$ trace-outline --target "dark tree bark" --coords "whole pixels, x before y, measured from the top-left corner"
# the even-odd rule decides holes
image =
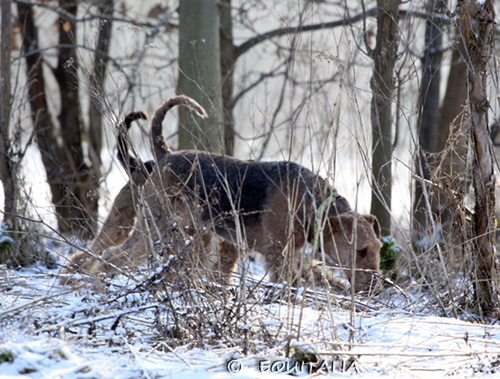
[[[1,2],[1,41],[0,64],[0,178],[2,182],[4,191],[4,202],[3,223],[10,233],[16,233],[17,198],[18,192],[16,187],[15,164],[12,160],[9,131],[10,127],[11,97],[11,44],[12,34],[11,11],[12,1],[6,0]],[[7,243],[0,247],[0,263],[5,263],[11,254],[11,244]]]
[[[374,69],[371,84],[373,96],[371,106],[372,140],[372,188],[371,211],[379,220],[384,234],[389,234],[391,230],[391,211],[390,213],[392,186],[392,126],[392,108],[394,84],[393,75],[397,54],[398,42],[399,0],[378,0],[376,47],[373,51]]]
[[[78,91],[76,54],[73,49],[59,48],[59,64],[54,73],[60,86],[61,99],[60,134],[57,130],[49,110],[42,67],[43,59],[38,49],[38,31],[35,25],[32,6],[25,3],[17,3],[28,75],[28,90],[31,114],[37,140],[52,196],[52,202],[55,208],[59,229],[63,234],[74,234],[87,239],[92,236],[96,226],[98,191],[98,184],[90,174],[84,161],[81,137],[81,123]],[[70,20],[60,20],[59,43],[73,43],[74,23]],[[70,4],[65,10],[70,14],[76,14],[76,8]],[[59,135],[64,143],[58,143]]]
[[[101,177],[101,159],[100,155],[102,147],[103,113],[103,106],[105,103],[105,87],[106,71],[109,58],[109,51],[113,22],[106,18],[99,19],[99,31],[95,50],[96,50],[93,63],[93,70],[90,77],[90,96],[91,100],[88,113],[89,119],[89,126],[88,130],[89,140],[89,158],[92,165],[93,175],[97,183]],[[99,13],[104,16],[112,16],[114,12],[114,0],[99,0],[97,4]]]
[[[231,0],[220,0],[220,42],[221,64],[222,95],[223,109],[224,137],[224,151],[226,155],[233,155],[234,151],[234,141],[235,135],[234,131],[233,104],[233,77],[235,64],[236,60],[235,49],[233,42]]]
[[[467,97],[467,81],[465,80],[467,73],[467,67],[463,58],[465,56],[462,42],[459,38],[457,42],[457,46],[453,49],[451,61],[451,65],[445,93],[440,110],[438,125],[441,131],[439,134],[439,147],[442,148],[444,147],[451,131],[455,126],[457,116],[463,112]],[[461,151],[465,152],[465,148]]]
[[[440,145],[442,129],[438,127],[440,97],[440,83],[441,77],[440,70],[442,58],[442,36],[443,18],[434,16],[446,9],[446,1],[440,0],[427,0],[427,10],[430,16],[426,21],[425,42],[425,50],[422,59],[422,79],[420,84],[418,129],[419,145],[417,149],[416,173],[425,180],[430,180],[434,166],[433,157],[428,153],[436,153],[444,147]],[[423,197],[430,192],[424,181],[416,180],[415,185],[415,194],[413,208],[414,222],[413,226],[414,240],[418,241],[422,236],[429,232],[429,219],[435,211],[435,203],[431,201],[432,209],[428,209]]]
[[[64,154],[57,141],[57,136],[55,132],[55,127],[49,113],[47,100],[45,90],[45,81],[42,69],[42,57],[38,51],[38,31],[35,25],[33,11],[32,7],[21,3],[17,4],[23,40],[23,50],[26,55],[26,59],[28,75],[28,88],[29,100],[31,108],[31,116],[35,129],[35,133],[40,150],[52,196],[52,202],[55,206],[58,223],[62,223],[65,216],[64,209],[65,198],[62,178],[64,178],[64,172],[60,164],[63,160]]]
[[[28,221],[26,207],[26,200],[20,184],[20,169],[23,157],[19,135],[14,117],[16,113],[12,113],[11,72],[11,59],[13,30],[12,25],[12,0],[2,0],[1,5],[1,29],[0,76],[0,176],[4,189],[4,199],[3,220],[0,232],[2,239],[0,246],[0,263],[15,267],[26,266],[43,259],[47,264],[51,263],[49,256],[40,250],[40,244],[36,243],[39,238],[32,222]]]
[[[87,238],[92,237],[96,230],[98,203],[99,178],[94,177],[91,168],[85,164],[82,140],[83,125],[81,114],[78,73],[78,58],[74,47],[59,48],[58,57],[58,65],[55,71],[55,77],[59,87],[61,110],[58,118],[66,160],[69,167],[65,170],[71,174],[66,180],[69,192],[65,197],[72,196],[68,199],[67,215],[59,227],[63,233],[74,234],[76,233]],[[76,44],[76,25],[74,21],[77,13],[77,2],[73,0],[60,0],[59,5],[71,18],[59,17],[59,45],[68,46]]]
[[[476,265],[472,274],[476,298],[480,311],[487,313],[497,309],[500,304],[498,290],[498,272],[495,266],[495,251],[494,244],[495,234],[495,179],[492,146],[488,121],[488,111],[490,106],[487,95],[488,64],[494,51],[495,17],[493,2],[489,0],[482,2],[471,0],[459,1],[458,20],[459,32],[467,54],[464,58],[467,65],[468,73],[467,77],[470,113],[471,119],[471,135],[475,157],[473,164],[473,184],[475,195],[475,203],[473,219],[474,234],[471,238]]]
[[[12,2],[10,0],[1,2],[1,28],[0,77],[0,152],[0,176],[4,189],[4,223],[9,224],[12,228],[13,224],[12,219],[16,212],[15,186],[14,169],[10,154],[10,146],[9,125],[11,106],[11,87],[10,83],[11,73],[11,44],[12,34],[11,11]]]

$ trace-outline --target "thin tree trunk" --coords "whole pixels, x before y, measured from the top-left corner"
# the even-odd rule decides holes
[[[68,170],[71,174],[71,178],[67,177],[67,183],[69,187],[69,206],[66,211],[68,215],[63,225],[59,225],[61,231],[82,236],[88,238],[93,236],[96,230],[97,220],[99,185],[98,178],[93,177],[92,171],[85,162],[82,144],[82,137],[83,125],[81,114],[78,73],[78,60],[75,48],[66,48],[59,48],[58,65],[55,71],[55,77],[59,87],[61,110],[59,116],[59,124],[61,131],[66,160],[69,165]],[[72,15],[73,19],[61,17],[59,21],[59,44],[64,45],[76,44],[76,25],[74,21],[77,13],[77,2],[72,0],[60,0],[59,5],[68,14]]]
[[[464,111],[467,98],[467,80],[463,80],[467,74],[467,68],[462,58],[463,52],[463,47],[459,49],[454,48],[452,52],[451,65],[448,77],[446,90],[439,113],[439,117],[436,126],[438,132],[437,151],[443,152],[440,157],[439,170],[430,179],[444,185],[445,191],[439,190],[433,193],[431,200],[432,210],[434,214],[438,215],[438,220],[445,243],[459,245],[465,236],[459,226],[463,224],[464,214],[458,210],[454,192],[462,193],[470,183],[470,176],[466,171],[466,161],[468,145],[468,136],[462,132],[470,129],[470,121]]]
[[[52,202],[55,208],[59,229],[63,234],[76,234],[82,237],[90,237],[96,225],[96,219],[83,208],[93,209],[97,212],[97,194],[95,182],[88,178],[86,167],[84,163],[80,137],[74,134],[81,131],[79,112],[79,105],[76,70],[74,56],[64,49],[60,49],[60,63],[56,72],[56,77],[61,85],[61,114],[59,118],[61,125],[61,135],[57,131],[49,111],[42,65],[43,60],[41,55],[38,51],[38,31],[35,25],[33,10],[31,5],[19,2],[17,6],[21,27],[23,42],[23,49],[26,56],[28,79],[28,90],[32,121],[34,126],[38,146],[40,150],[52,196]],[[74,27],[71,22],[67,23],[63,21],[60,25],[61,31],[60,43],[69,43],[73,41],[69,36]],[[62,138],[64,147],[58,141],[60,135]],[[70,99],[78,104],[75,106]]]
[[[62,150],[58,145],[55,127],[49,113],[45,89],[44,76],[42,70],[42,58],[38,50],[38,31],[34,23],[33,9],[30,5],[26,5],[18,2],[17,6],[23,39],[23,47],[24,53],[28,53],[26,58],[28,77],[28,88],[29,100],[31,108],[31,116],[35,130],[37,141],[41,154],[52,196],[52,202],[55,207],[57,219],[59,225],[64,224],[66,204],[65,195],[65,189],[63,181],[65,174],[61,165],[64,160],[64,154]]]
[[[89,157],[94,178],[98,182],[101,177],[101,159],[100,155],[102,147],[103,106],[105,95],[105,88],[106,70],[109,59],[109,41],[111,40],[112,28],[113,23],[109,19],[101,18],[99,25],[99,31],[96,46],[96,52],[94,57],[93,70],[90,79],[90,96],[91,100],[89,108],[89,126],[88,130],[89,138]],[[114,0],[99,0],[98,5],[99,13],[103,15],[112,15],[114,11]]]
[[[179,69],[178,92],[191,97],[200,103],[207,111],[209,118],[205,120],[194,120],[191,116],[190,111],[183,107],[179,109],[179,149],[197,148],[222,153],[224,149],[224,132],[221,87],[221,66],[218,4],[218,0],[181,0],[179,7]]]
[[[372,175],[373,179],[372,188],[371,213],[378,217],[384,234],[390,233],[391,227],[391,218],[392,166],[391,162],[392,156],[392,107],[394,83],[393,74],[397,54],[398,40],[399,0],[378,0],[376,48],[373,52],[374,68],[371,84],[373,96],[371,106],[372,140]]]
[[[0,176],[4,189],[4,213],[3,222],[12,227],[13,225],[12,219],[16,212],[16,198],[14,171],[13,163],[10,156],[10,145],[9,126],[11,106],[11,87],[10,83],[11,77],[11,41],[12,37],[11,10],[12,2],[10,0],[1,2],[1,50],[0,73],[1,77],[0,82],[0,106]]]
[[[426,22],[425,41],[425,50],[422,62],[422,78],[420,86],[419,107],[419,117],[417,123],[419,130],[419,144],[417,151],[416,173],[426,180],[431,179],[434,163],[429,153],[434,153],[442,150],[440,135],[442,131],[438,126],[440,97],[440,70],[442,58],[442,32],[443,22],[440,17],[434,17],[435,14],[446,9],[446,1],[440,0],[427,0],[427,10],[430,15]],[[414,222],[413,229],[415,242],[429,232],[429,219],[434,213],[435,209],[429,210],[423,200],[424,193],[429,191],[424,191],[425,181],[416,180],[415,185],[415,195],[413,207]],[[431,201],[432,206],[437,205]]]
[[[233,105],[233,82],[234,70],[236,59],[233,38],[232,13],[231,0],[220,0],[220,41],[222,90],[223,112],[224,134],[224,151],[226,155],[233,155],[234,151],[234,142],[235,135],[234,128]]]
[[[3,223],[9,231],[15,233],[17,228],[15,217],[17,213],[17,189],[15,185],[15,164],[11,159],[10,148],[11,150],[9,131],[11,104],[11,41],[12,37],[11,10],[12,2],[9,0],[3,0],[1,4],[1,41],[0,64],[0,178],[2,182],[4,191],[4,202]],[[11,255],[10,248],[10,244],[4,244],[4,246],[0,246],[0,263],[5,263]]]
[[[495,14],[492,0],[481,2],[466,0],[461,2],[458,14],[460,33],[465,49],[468,54],[465,58],[468,69],[468,89],[471,120],[471,135],[475,157],[473,168],[473,183],[475,194],[475,204],[473,220],[474,232],[473,240],[475,260],[477,265],[472,273],[476,299],[480,310],[487,313],[497,308],[500,304],[498,293],[498,274],[495,264],[494,234],[495,230],[495,179],[492,146],[488,122],[488,111],[490,106],[487,96],[488,63],[494,51]]]
[[[446,91],[443,99],[438,122],[438,126],[440,131],[439,136],[439,145],[442,149],[444,147],[451,131],[454,129],[457,116],[461,114],[466,103],[467,95],[467,81],[465,80],[467,73],[467,67],[464,61],[465,54],[463,47],[463,42],[459,39],[457,47],[453,49],[452,53],[450,70],[447,83]],[[465,148],[460,152],[465,153]],[[463,164],[461,164],[459,168],[463,168]]]

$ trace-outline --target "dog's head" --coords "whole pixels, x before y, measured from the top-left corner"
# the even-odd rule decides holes
[[[327,224],[324,229],[324,245],[325,253],[335,262],[341,266],[354,287],[356,291],[366,290],[377,283],[376,276],[380,271],[381,227],[376,217],[372,215],[361,215],[353,213],[345,213],[335,216],[330,216]]]

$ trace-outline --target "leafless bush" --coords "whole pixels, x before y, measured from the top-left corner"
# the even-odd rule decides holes
[[[413,281],[427,289],[442,312],[448,315],[454,315],[474,313],[474,304],[472,283],[468,275],[474,267],[472,215],[474,211],[473,207],[472,172],[472,158],[469,144],[467,114],[462,114],[455,120],[444,150],[438,153],[428,154],[429,167],[432,167],[429,181],[416,177],[425,189],[423,199],[426,210],[425,214],[427,229],[422,238],[409,247],[410,253],[402,254],[399,263],[399,270],[405,273],[406,280]]]
[[[330,322],[336,309],[351,309],[353,321],[360,310],[369,310],[372,304],[389,304],[417,291],[415,310],[435,310],[450,315],[468,312],[472,299],[471,283],[465,275],[473,266],[470,227],[470,157],[464,151],[465,125],[457,121],[458,128],[451,133],[446,150],[434,156],[435,166],[432,179],[425,181],[430,237],[417,246],[410,239],[406,219],[409,209],[392,209],[393,225],[398,230],[397,243],[404,246],[393,273],[387,274],[394,283],[388,283],[386,290],[370,299],[338,297],[331,289],[307,286],[300,289],[268,283],[265,277],[252,277],[244,236],[234,242],[240,256],[238,272],[226,283],[212,263],[213,256],[206,249],[207,232],[214,226],[206,225],[205,231],[191,225],[171,225],[161,239],[151,236],[150,260],[145,271],[126,273],[135,280],[133,290],[151,294],[157,314],[155,326],[159,339],[164,338],[173,344],[213,345],[222,342],[228,345],[243,344],[248,351],[258,349],[257,344],[265,340],[268,345],[285,344],[288,337],[299,338],[302,334],[300,317],[287,315],[271,324],[259,322],[263,304],[278,304],[300,313],[310,305],[324,310],[325,323]],[[373,25],[368,17],[366,36],[357,25],[343,26],[332,42],[330,31],[317,34],[297,34],[290,38],[281,36],[267,42],[248,56],[241,58],[235,70],[235,120],[236,131],[235,156],[290,159],[301,163],[324,176],[344,194],[355,208],[365,207],[370,178],[371,153],[365,88],[368,71],[360,47],[364,38],[372,39]],[[109,72],[111,87],[101,101],[109,107],[129,111],[137,106],[154,106],[174,91],[176,70],[174,57],[165,64],[165,56],[175,57],[175,38],[169,33],[160,33],[168,23],[168,31],[176,30],[169,24],[167,15],[155,24],[135,23],[147,31],[136,29],[132,32],[135,45],[131,44],[117,54]],[[399,145],[393,159],[404,163],[396,169],[411,173],[412,167],[405,167],[409,160],[400,152],[411,144],[405,129],[412,130],[414,122],[415,95],[417,58],[413,54],[419,23],[408,16],[402,23],[401,32],[405,34],[405,57],[398,62],[404,81],[400,82],[403,101],[396,103],[401,119],[397,121]],[[288,3],[259,3],[254,15],[243,6],[235,19],[242,34],[258,35],[269,27],[261,21],[260,14],[272,19],[271,7],[288,8]],[[300,26],[318,18],[323,22],[335,13],[327,2],[319,2],[309,9],[298,7],[277,23],[295,28],[300,14]],[[19,238],[33,241],[45,232],[28,232]],[[176,136],[173,123],[168,128],[172,138]],[[407,183],[405,193],[411,193],[411,183]],[[84,77],[91,71],[83,65]],[[200,217],[192,208],[192,218]],[[350,327],[355,334],[355,323],[351,322]],[[104,138],[112,136],[108,128]]]

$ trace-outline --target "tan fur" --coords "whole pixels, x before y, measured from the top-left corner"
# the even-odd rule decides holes
[[[114,201],[107,217],[103,223],[98,235],[95,237],[86,251],[80,251],[70,256],[67,263],[63,267],[60,272],[63,276],[61,280],[62,284],[71,282],[67,275],[76,272],[85,272],[94,258],[90,255],[100,256],[105,249],[122,244],[131,234],[136,221],[137,214],[136,209],[139,202],[139,191],[146,182],[148,175],[142,163],[133,165],[137,167],[132,171],[130,163],[132,161],[128,153],[128,135],[127,131],[130,127],[131,122],[136,120],[148,118],[146,113],[136,111],[128,114],[117,127],[118,131],[117,145],[119,162],[130,175],[130,179],[122,188],[116,197]]]
[[[237,259],[237,252],[233,245],[217,237],[210,228],[206,229],[198,224],[199,215],[190,198],[184,195],[176,188],[171,188],[173,196],[169,197],[163,190],[161,196],[156,196],[157,181],[156,172],[144,189],[144,207],[140,207],[140,215],[137,219],[133,234],[121,244],[103,251],[101,255],[102,260],[89,258],[82,267],[86,272],[95,273],[105,272],[110,273],[115,272],[112,266],[134,268],[147,262],[153,252],[158,253],[158,247],[165,250],[162,254],[164,258],[173,253],[178,254],[182,252],[185,256],[181,257],[183,261],[188,263],[192,270],[202,269],[208,271],[213,268],[226,278],[233,272]],[[192,242],[187,250],[183,248],[187,241]],[[170,270],[179,269],[174,266]],[[224,250],[224,256],[219,255]]]
[[[120,245],[131,235],[137,218],[138,193],[139,189],[145,182],[144,176],[138,172],[134,172],[131,180],[120,190],[113,203],[109,213],[102,226],[97,236],[95,237],[86,251],[80,251],[70,256],[68,261],[59,273],[64,275],[76,272],[81,272],[85,273],[89,272],[88,268],[94,259],[90,256],[89,252],[97,256],[101,256],[102,252],[111,247]],[[69,283],[70,279],[63,277],[61,283]]]

